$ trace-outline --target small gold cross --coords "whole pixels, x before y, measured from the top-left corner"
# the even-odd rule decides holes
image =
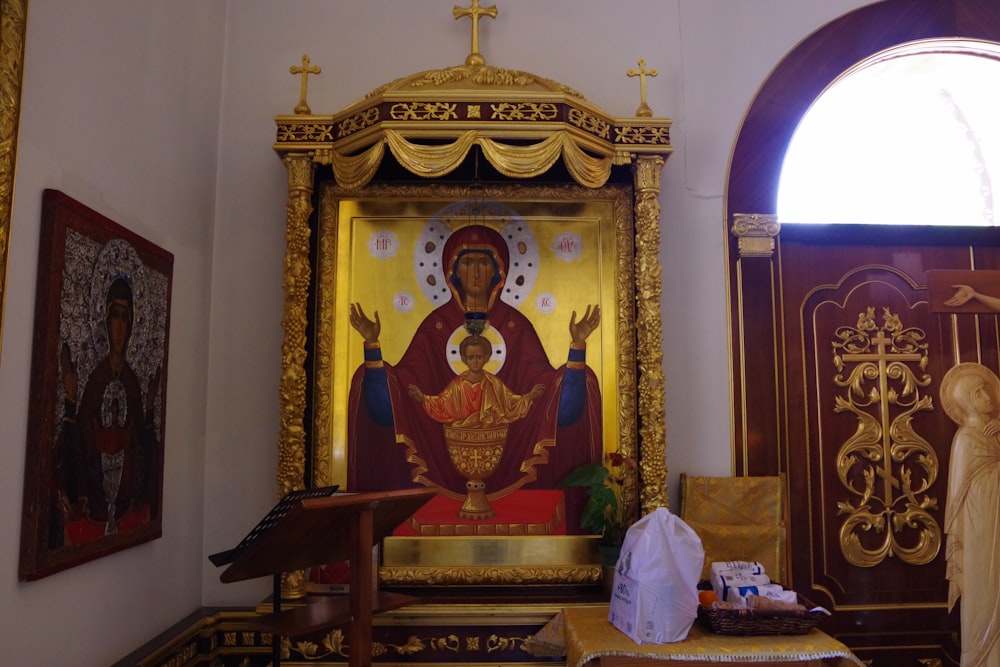
[[[481,8],[479,5],[479,0],[472,0],[471,6],[463,8],[455,5],[453,9],[453,15],[456,20],[463,17],[467,16],[471,17],[472,23],[472,51],[466,59],[465,64],[471,67],[479,67],[485,65],[485,60],[479,52],[479,27],[478,23],[481,16],[486,16],[492,18],[496,18],[497,14],[497,9],[495,5],[488,7]]]
[[[651,117],[653,113],[647,102],[646,77],[655,77],[659,74],[656,69],[645,70],[646,62],[644,58],[640,58],[638,61],[639,68],[627,70],[628,77],[640,76],[641,103],[636,112],[636,117]]]
[[[313,74],[317,75],[321,73],[320,67],[316,66],[310,67],[310,59],[308,55],[302,55],[302,66],[292,66],[288,69],[292,75],[301,74],[300,95],[300,99],[294,110],[295,114],[310,114],[311,110],[306,101],[307,95],[307,78],[309,74]]]

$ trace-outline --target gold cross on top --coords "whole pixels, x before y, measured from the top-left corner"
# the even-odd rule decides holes
[[[307,55],[302,55],[302,66],[292,66],[288,69],[292,75],[301,74],[300,95],[300,99],[294,110],[295,114],[310,114],[311,110],[306,101],[307,95],[307,78],[309,74],[313,74],[317,75],[321,73],[320,67],[316,66],[310,67],[310,57]]]
[[[645,69],[646,63],[645,58],[640,58],[638,61],[639,68],[627,70],[628,77],[640,76],[640,82],[641,102],[636,112],[636,117],[651,117],[653,113],[647,102],[646,77],[656,77],[659,72],[655,69]]]
[[[472,47],[470,55],[466,58],[465,65],[472,67],[480,67],[485,65],[485,59],[479,52],[479,27],[478,23],[481,16],[496,18],[497,14],[497,9],[495,5],[481,8],[479,5],[479,0],[472,0],[471,6],[465,8],[455,5],[453,9],[453,15],[456,20],[463,17],[467,16],[471,17],[472,23]]]

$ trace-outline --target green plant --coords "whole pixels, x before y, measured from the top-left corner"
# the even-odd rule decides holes
[[[630,475],[633,482],[637,467],[634,459],[612,451],[606,457],[606,464],[594,463],[586,464],[575,469],[565,476],[558,484],[562,487],[582,487],[586,489],[588,500],[581,515],[580,524],[581,528],[602,536],[601,543],[608,546],[620,546],[624,539],[625,533],[631,523],[632,513],[624,499],[624,491]]]

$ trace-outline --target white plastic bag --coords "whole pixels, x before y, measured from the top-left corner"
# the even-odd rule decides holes
[[[664,643],[681,641],[685,639],[697,615],[699,578],[703,567],[704,550],[700,539],[691,527],[664,508],[658,508],[632,525],[627,531],[615,573],[608,620],[618,629],[639,643]]]

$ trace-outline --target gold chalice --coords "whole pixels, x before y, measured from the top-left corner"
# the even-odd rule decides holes
[[[477,520],[489,519],[496,514],[487,500],[485,479],[493,473],[498,465],[506,443],[508,429],[507,425],[491,427],[467,428],[444,425],[444,436],[449,455],[455,468],[468,480],[466,484],[467,494],[457,516],[463,518]]]

